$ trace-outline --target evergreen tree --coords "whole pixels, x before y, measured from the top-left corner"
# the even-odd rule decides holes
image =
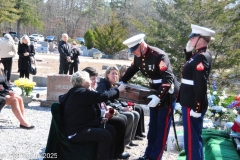
[[[112,55],[117,52],[125,48],[125,46],[121,43],[125,40],[126,36],[126,31],[128,30],[121,25],[121,21],[119,21],[116,19],[116,15],[117,14],[113,13],[110,23],[106,25],[100,25],[100,26],[95,28],[93,33],[94,33],[95,40],[94,41],[94,46],[105,53],[105,54]]]
[[[19,18],[18,14],[18,10],[14,8],[16,5],[15,0],[0,0],[0,24],[4,22],[14,22]]]
[[[88,29],[84,36],[85,44],[89,50],[90,49],[93,48],[94,44],[94,38],[95,40],[94,36],[93,31],[89,29],[89,31]]]

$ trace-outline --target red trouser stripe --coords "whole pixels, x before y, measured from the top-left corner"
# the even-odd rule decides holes
[[[188,133],[187,131],[188,139],[188,147],[187,145],[188,149],[188,157],[189,155],[188,160],[192,160],[192,134],[191,125],[190,110],[192,109],[188,108],[187,109],[187,127]]]
[[[159,155],[157,159],[158,160],[160,160],[160,158],[162,154],[165,147],[167,138],[167,134],[169,126],[169,119],[171,112],[172,109],[170,105],[166,119],[165,126],[164,134],[162,146],[162,150],[161,150]]]

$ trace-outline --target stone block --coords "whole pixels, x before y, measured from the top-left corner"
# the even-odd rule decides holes
[[[11,82],[13,82],[18,79],[20,74],[18,73],[19,74],[11,73]]]
[[[174,151],[178,148],[177,147],[175,136],[174,134],[170,134],[168,137],[167,142],[167,149],[168,153],[170,151]],[[177,132],[177,135],[178,143],[181,151],[182,150],[184,149],[184,139],[183,132]]]
[[[58,74],[56,75],[48,75],[47,80],[47,100],[54,101],[58,101],[58,96],[68,92],[72,87],[72,84],[70,82],[70,75]]]
[[[36,85],[42,87],[46,87],[47,85],[47,78],[46,77],[34,76],[33,77],[33,81],[36,82]]]
[[[102,55],[102,53],[100,52],[94,52],[93,55],[93,59],[101,59]]]

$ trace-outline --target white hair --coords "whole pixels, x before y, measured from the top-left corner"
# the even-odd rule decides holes
[[[30,40],[28,36],[27,35],[23,35],[23,36],[20,40],[21,45],[23,43],[22,41],[24,38],[27,42],[28,47],[30,44]]]
[[[68,38],[68,34],[67,33],[63,33],[62,36],[63,38],[63,36],[67,36]]]
[[[73,73],[71,77],[70,82],[72,83],[73,87],[75,87],[83,85],[89,78],[90,77],[88,72],[84,71],[78,71],[74,73]]]

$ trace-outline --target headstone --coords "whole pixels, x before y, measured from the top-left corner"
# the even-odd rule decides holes
[[[70,75],[58,74],[56,75],[48,75],[47,80],[47,100],[42,100],[40,105],[44,107],[50,107],[53,102],[58,102],[58,98],[60,94],[61,95],[68,92],[72,87],[71,83],[70,82]]]
[[[122,59],[127,60],[128,58],[128,50],[121,50],[119,53],[119,59]]]
[[[39,46],[41,47],[37,47],[36,52],[45,53],[49,53],[49,51],[48,47],[43,47]]]
[[[93,59],[101,59],[102,55],[102,53],[100,52],[94,52],[93,55]]]
[[[81,46],[80,49],[81,50],[80,54],[83,56],[88,56],[88,51],[86,46]]]
[[[49,47],[49,46],[48,42],[41,42],[41,46],[44,47]]]
[[[50,52],[54,52],[55,50],[55,44],[51,42],[49,44],[49,50]]]

